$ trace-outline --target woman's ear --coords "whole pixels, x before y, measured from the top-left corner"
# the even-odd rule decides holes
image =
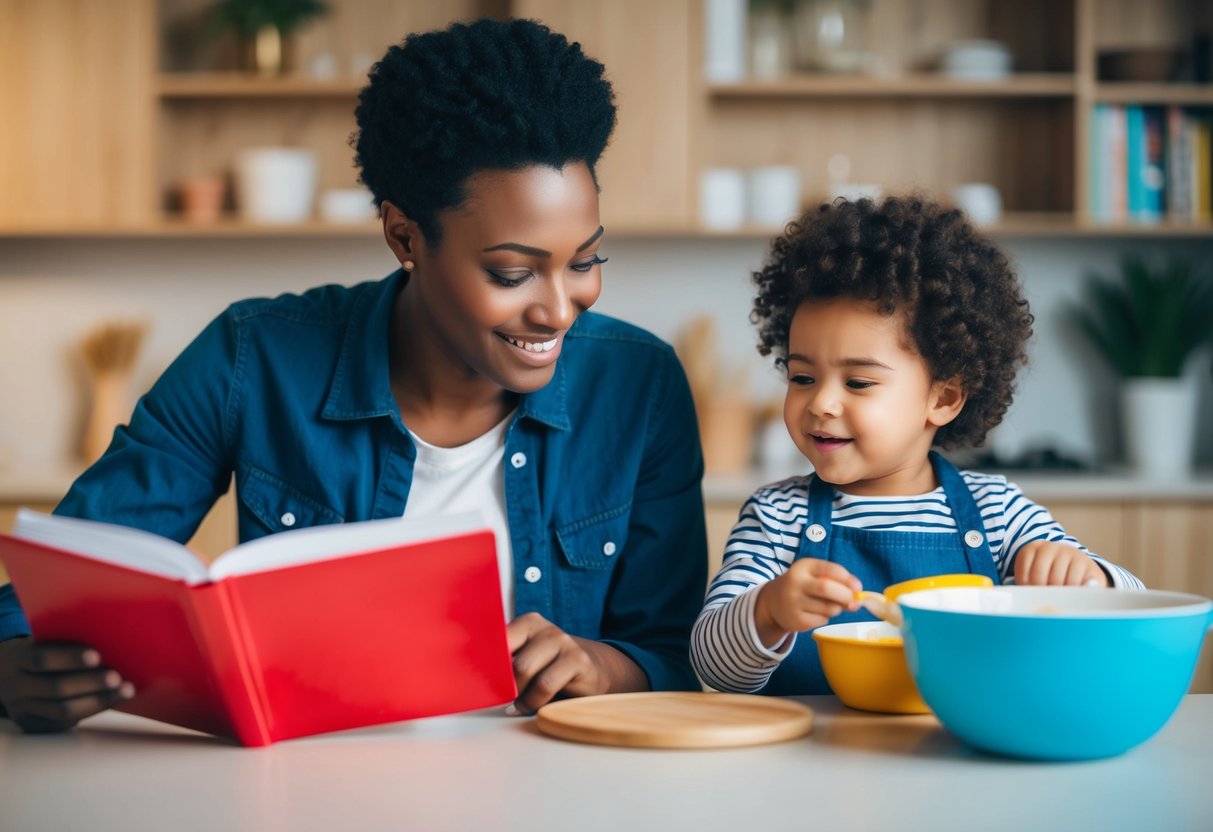
[[[386,242],[400,264],[407,271],[413,271],[416,266],[416,250],[421,239],[418,227],[404,212],[392,203],[385,200],[379,208]]]
[[[927,415],[928,423],[937,427],[942,427],[950,423],[960,414],[968,396],[957,378],[937,381],[932,383]]]

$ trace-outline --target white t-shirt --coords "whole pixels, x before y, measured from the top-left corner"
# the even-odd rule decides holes
[[[513,617],[513,578],[512,549],[505,506],[504,483],[504,445],[506,432],[513,417],[513,412],[485,434],[461,446],[446,448],[431,445],[410,432],[417,451],[412,483],[403,516],[407,519],[448,515],[472,510],[479,511],[495,535],[505,614],[507,621]]]

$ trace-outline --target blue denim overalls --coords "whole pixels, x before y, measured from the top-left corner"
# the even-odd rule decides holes
[[[808,516],[796,558],[808,557],[837,562],[859,579],[865,589],[882,590],[893,583],[938,574],[964,573],[983,574],[999,582],[976,502],[956,467],[934,451],[930,458],[958,528],[957,533],[880,531],[831,525],[834,487],[814,476],[810,484]],[[790,656],[784,659],[760,693],[771,695],[800,695],[832,693],[821,668],[816,642],[808,632],[800,634]],[[830,624],[874,619],[865,609],[854,612],[844,612],[830,620]]]

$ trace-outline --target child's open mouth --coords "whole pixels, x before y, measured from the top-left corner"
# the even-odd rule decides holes
[[[836,437],[824,434],[809,434],[816,448],[821,451],[827,452],[836,450],[849,444],[853,441],[852,439]]]

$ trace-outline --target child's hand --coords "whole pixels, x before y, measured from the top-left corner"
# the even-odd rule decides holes
[[[1093,560],[1074,546],[1057,542],[1038,540],[1025,544],[1017,553],[1014,573],[1016,584],[1025,585],[1084,586],[1091,582],[1100,587],[1108,587],[1107,575]]]
[[[81,719],[130,699],[135,690],[116,671],[102,666],[98,652],[80,644],[40,644],[25,636],[0,642],[0,702],[9,717],[26,733],[65,732]]]
[[[796,559],[786,572],[760,588],[755,607],[755,620],[760,640],[768,649],[778,644],[791,633],[805,631],[822,625],[845,610],[858,609],[856,595],[862,588],[860,582],[838,563],[810,558]]]

